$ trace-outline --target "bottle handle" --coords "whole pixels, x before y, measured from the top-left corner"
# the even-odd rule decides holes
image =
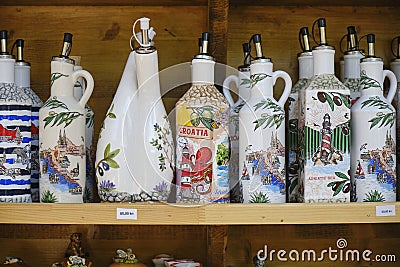
[[[388,78],[390,82],[390,85],[388,93],[386,98],[389,103],[391,103],[396,93],[397,87],[397,80],[395,75],[392,71],[388,70],[383,70],[383,79]]]
[[[81,76],[85,81],[86,83],[86,87],[84,92],[80,100],[79,99],[79,104],[84,108],[89,99],[93,91],[94,85],[94,81],[92,76],[88,71],[82,70],[77,70],[72,73],[72,77],[73,83],[74,85]]]
[[[285,83],[285,87],[281,96],[279,100],[278,101],[278,105],[282,107],[283,108],[290,94],[292,86],[292,81],[288,73],[278,70],[279,71],[274,71],[272,77],[273,75],[273,84],[275,84],[275,83],[278,78],[282,78],[283,79]]]
[[[235,106],[240,100],[239,98],[237,102],[234,102],[234,101],[231,94],[230,85],[233,81],[238,89],[239,89],[240,81],[239,77],[235,75],[230,75],[224,80],[223,85],[223,93],[228,102],[231,107]]]

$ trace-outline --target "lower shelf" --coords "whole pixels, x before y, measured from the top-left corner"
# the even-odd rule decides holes
[[[400,201],[391,203],[352,203],[330,204],[301,204],[214,204],[199,206],[186,206],[161,203],[102,203],[68,204],[20,203],[0,203],[0,223],[9,224],[85,224],[108,225],[248,225],[271,224],[338,224],[361,223],[400,223]]]

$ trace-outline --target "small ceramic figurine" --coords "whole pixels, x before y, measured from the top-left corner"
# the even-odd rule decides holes
[[[82,238],[82,234],[80,233],[73,233],[70,237],[70,242],[67,248],[65,253],[65,257],[64,261],[62,265],[64,267],[94,267],[94,266],[93,262],[86,258],[87,254],[88,253],[85,253],[83,249],[81,240]]]
[[[5,259],[4,263],[0,264],[0,267],[29,267],[22,259],[15,257],[7,256]]]
[[[266,265],[266,261],[258,258],[259,257],[255,256],[253,258],[253,262],[255,267],[265,267]]]
[[[146,267],[146,265],[142,263],[137,259],[135,254],[133,253],[131,248],[127,248],[126,251],[119,249],[116,252],[116,254],[113,259],[113,263],[108,267]]]

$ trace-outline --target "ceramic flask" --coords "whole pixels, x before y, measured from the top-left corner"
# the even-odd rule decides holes
[[[239,182],[239,164],[238,166],[239,158],[239,112],[241,108],[248,99],[250,94],[250,43],[243,43],[242,46],[244,54],[244,64],[238,67],[238,75],[231,75],[226,78],[223,83],[223,93],[227,100],[230,106],[229,130],[231,150],[230,155],[229,173],[230,195],[230,201],[234,203],[242,202],[240,198],[241,198]],[[232,83],[238,88],[238,100],[235,102],[232,97],[230,87]]]
[[[298,182],[299,159],[298,134],[298,96],[299,92],[302,88],[306,87],[313,75],[313,60],[312,53],[309,42],[309,33],[307,27],[302,27],[299,32],[299,36],[300,46],[303,51],[298,54],[299,70],[299,78],[295,85],[293,86],[288,99],[288,130],[287,139],[288,145],[287,149],[288,153],[287,162],[287,170],[288,182],[287,186],[288,202],[298,202],[298,188],[299,180]]]
[[[383,70],[383,59],[375,56],[374,50],[375,42],[375,34],[367,34],[368,49],[368,53],[366,57],[361,60],[361,76],[360,85],[361,95],[358,101],[352,106],[351,111],[352,144],[351,153],[351,172],[353,196],[351,200],[359,202],[378,202],[387,201],[392,202],[396,201],[396,113],[395,109],[391,104],[396,92],[397,84],[397,80],[393,72],[389,70]],[[386,99],[383,95],[383,83],[385,78],[389,78],[390,86]]]
[[[320,18],[314,24],[318,22],[320,36],[319,45],[313,48],[313,65],[314,75],[307,87],[301,90],[299,96],[299,136],[300,158],[299,190],[300,194],[300,201],[309,202],[350,202],[350,177],[348,173],[350,166],[350,132],[349,128],[350,118],[350,103],[349,99],[350,91],[334,76],[334,57],[335,51],[333,47],[328,45],[326,38],[326,22],[324,18]]]
[[[39,166],[39,109],[43,104],[41,100],[34,91],[30,88],[30,71],[31,67],[30,63],[25,61],[23,55],[24,44],[24,40],[18,38],[15,43],[17,50],[17,57],[15,65],[15,83],[18,88],[22,91],[30,98],[32,106],[31,109],[31,148],[30,146],[31,154],[31,196],[33,202],[39,202],[39,173],[40,175]]]
[[[359,49],[359,45],[356,31],[354,26],[350,26],[346,28],[348,29],[347,38],[347,43],[348,45],[347,50],[344,54],[344,84],[350,91],[351,104],[357,101],[360,95],[359,89],[360,73],[360,60],[364,57],[364,53]]]
[[[97,189],[97,186],[94,174],[94,170],[95,152],[93,144],[94,138],[94,112],[87,103],[85,106],[85,137],[86,159],[86,185],[84,195],[84,202],[98,202],[99,200]],[[78,101],[82,98],[86,85],[82,76],[77,81],[74,86],[74,98]],[[70,58],[74,60],[75,64],[74,67],[74,71],[81,70],[83,69],[81,65],[81,56],[70,56]]]
[[[251,93],[249,99],[239,112],[239,162],[241,169],[239,174],[243,198],[243,203],[284,203],[286,199],[285,149],[285,115],[284,106],[286,101],[289,96],[292,85],[291,77],[285,72],[281,71],[273,71],[273,64],[270,58],[265,58],[262,52],[261,37],[258,33],[252,36],[256,52],[256,57],[251,63],[250,67]],[[278,102],[273,97],[273,86],[278,78],[282,78],[285,83],[285,88]]]
[[[7,52],[7,31],[3,29],[0,33],[0,202],[31,202],[31,175],[30,168],[31,146],[31,107],[32,103],[29,97],[15,85],[15,57],[11,55]]]
[[[155,34],[149,24],[149,18],[141,18],[136,21],[133,27],[140,21],[141,35],[141,40],[133,34],[140,46],[132,52],[129,57],[115,97],[103,123],[97,147],[96,162],[96,176],[98,180],[98,189],[101,200],[110,202],[131,201],[135,202],[154,201],[166,201],[169,195],[174,172],[174,161],[173,154],[174,146],[169,123],[165,109],[161,99],[158,69],[158,54],[156,48],[151,43],[152,38]]]
[[[177,203],[201,204],[223,202],[229,202],[229,182],[228,178],[229,158],[229,104],[222,94],[214,87],[214,69],[215,63],[214,59],[208,52],[208,46],[211,35],[206,31],[202,36],[202,53],[196,55],[192,61],[192,86],[176,104],[177,140],[176,152],[177,164]]]
[[[83,70],[74,71],[74,61],[69,56],[72,45],[72,34],[65,32],[62,50],[60,56],[53,56],[51,63],[51,93],[50,97],[43,105],[39,112],[39,133],[40,181],[40,201],[47,203],[82,203],[85,190],[86,178],[85,125],[85,105],[91,95],[94,85],[93,77],[87,71]],[[85,92],[78,102],[74,97],[74,86],[76,82],[80,77],[84,78],[87,85]]]
[[[393,43],[395,43],[395,51],[393,51],[392,52],[395,57],[391,62],[390,65],[390,69],[392,70],[396,77],[397,81],[397,88],[394,100],[393,101],[394,105],[396,109],[396,114],[400,114],[400,96],[399,92],[400,88],[400,36],[398,36],[393,39],[392,40],[392,50],[393,50]],[[396,143],[399,144],[400,140],[400,116],[396,115]],[[398,145],[396,153],[397,157],[397,161],[395,162],[400,162],[400,148]],[[399,186],[398,184],[397,197],[397,201],[399,201],[400,199],[400,193]],[[400,168],[397,168],[397,177],[399,177]]]

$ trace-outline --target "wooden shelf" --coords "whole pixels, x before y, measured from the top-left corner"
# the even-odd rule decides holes
[[[272,224],[342,224],[365,223],[400,223],[400,202],[394,203],[355,203],[333,204],[230,204],[195,206],[183,206],[163,204],[98,203],[94,204],[42,204],[38,203],[20,204],[11,204],[5,203],[0,205],[0,223],[9,224],[84,224],[107,225],[249,225]],[[118,208],[137,209],[137,220],[122,220],[116,218]],[[396,216],[376,217],[376,208],[378,206],[394,205],[397,210]]]

